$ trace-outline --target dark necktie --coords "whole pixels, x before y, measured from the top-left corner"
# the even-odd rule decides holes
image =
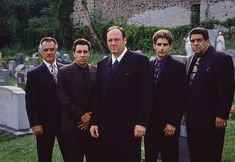
[[[50,67],[51,67],[51,71],[50,71],[53,76],[54,79],[57,83],[57,69],[55,65],[53,64],[51,64]]]
[[[82,68],[82,77],[84,81],[85,85],[86,88],[88,85],[88,72],[86,68]]]
[[[156,60],[154,66],[154,84],[158,83],[157,82],[158,76],[159,78],[160,70],[160,61]]]
[[[190,85],[191,85],[194,78],[198,70],[201,58],[202,57],[198,57],[195,63],[193,68],[189,79],[190,81]]]
[[[112,72],[114,72],[115,71],[117,67],[119,62],[118,62],[117,58],[114,63],[112,65]]]

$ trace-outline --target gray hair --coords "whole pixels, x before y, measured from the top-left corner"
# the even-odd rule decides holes
[[[46,37],[42,38],[39,44],[38,49],[40,53],[42,53],[41,49],[42,51],[42,43],[46,41],[47,42],[54,42],[55,44],[56,52],[58,48],[58,44],[55,38],[51,37]]]

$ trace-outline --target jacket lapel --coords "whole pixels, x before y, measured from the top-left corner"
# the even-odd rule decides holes
[[[207,51],[207,52],[205,56],[200,63],[198,70],[192,82],[192,85],[191,86],[195,85],[197,83],[201,76],[202,75],[209,70],[210,70],[211,67],[212,69],[212,65],[216,56],[216,54],[212,53],[210,47]]]

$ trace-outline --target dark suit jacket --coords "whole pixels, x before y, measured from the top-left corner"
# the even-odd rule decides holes
[[[26,108],[31,128],[32,127],[36,125],[43,125],[44,131],[46,133],[55,133],[59,131],[61,109],[58,103],[57,96],[57,86],[55,81],[54,80],[52,75],[44,63],[43,63],[28,73],[27,72],[26,94],[25,99],[26,97]],[[58,63],[57,63],[58,68],[59,68],[63,65]]]
[[[134,127],[136,124],[140,125],[147,126],[149,121],[149,117],[151,100],[151,87],[150,68],[150,64],[148,60],[145,56],[138,54],[128,50],[123,57],[118,66],[114,74],[111,73],[112,61],[111,56],[107,57],[98,63],[97,72],[97,107],[95,113],[95,118],[93,122],[94,125],[98,125],[99,129],[100,136],[106,139],[129,139],[134,137]]]
[[[159,77],[156,84],[153,88],[153,106],[151,116],[151,122],[150,127],[154,129],[151,130],[155,130],[154,127],[156,126],[160,126],[163,130],[166,124],[170,124],[176,127],[177,128],[179,128],[181,118],[185,107],[186,87],[186,69],[184,64],[180,62],[175,60],[170,56],[168,56],[165,61],[164,67],[161,70]],[[152,69],[154,69],[154,61],[155,60],[151,61]],[[154,70],[152,71],[152,75],[153,77]]]
[[[87,87],[85,87],[85,83],[83,78],[82,77],[81,68],[74,62],[73,64],[65,66],[59,70],[58,77],[58,94],[59,102],[61,103],[62,107],[62,120],[61,127],[62,133],[66,134],[80,132],[80,128],[77,128],[77,124],[81,119],[82,115],[86,112],[91,112],[93,108],[94,104],[94,87],[96,76],[96,67],[89,65],[88,72],[89,78],[88,76],[89,83]]]
[[[206,130],[215,126],[215,118],[220,117],[226,119],[228,119],[233,99],[234,89],[234,71],[232,59],[230,56],[223,53],[215,50],[211,45],[206,52],[205,57],[201,60],[198,71],[195,76],[189,89],[188,98],[187,115],[187,119],[189,128],[196,130]],[[188,70],[190,65],[193,58],[193,55],[188,58],[187,63],[187,68]]]

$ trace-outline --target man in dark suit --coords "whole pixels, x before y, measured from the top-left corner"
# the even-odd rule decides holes
[[[52,154],[55,138],[55,136],[62,150],[62,144],[59,131],[60,124],[61,110],[57,98],[57,90],[56,77],[58,69],[63,65],[56,62],[56,52],[58,48],[57,42],[54,38],[50,37],[44,37],[40,42],[39,46],[39,50],[42,55],[43,59],[43,63],[31,71],[27,73],[26,94],[26,107],[29,120],[33,135],[36,135],[37,144],[38,162],[52,162]]]
[[[186,69],[184,64],[180,62],[175,60],[170,56],[170,52],[172,47],[173,40],[173,36],[171,32],[167,30],[158,30],[153,36],[153,47],[156,52],[156,59],[151,62],[152,66],[153,94],[153,103],[150,120],[150,124],[149,128],[146,133],[145,140],[145,162],[156,162],[158,156],[160,152],[161,158],[163,162],[179,162],[179,143],[180,123],[184,109],[185,104],[186,82]]]
[[[99,62],[97,68],[97,106],[94,112],[94,119],[90,131],[92,136],[101,139],[101,150],[102,162],[140,162],[141,158],[141,137],[145,135],[146,128],[149,118],[151,99],[151,94],[150,65],[147,57],[133,52],[126,49],[126,39],[124,30],[120,27],[116,26],[111,26],[107,32],[107,42],[111,55]]]
[[[192,49],[195,54],[190,56],[187,61],[188,79],[189,86],[188,101],[186,116],[188,135],[189,152],[190,154],[191,162],[220,162],[223,148],[226,123],[228,118],[233,99],[234,89],[234,72],[232,58],[220,51],[216,51],[215,48],[210,45],[208,31],[203,28],[195,28],[190,31],[189,35],[192,46]]]
[[[87,64],[90,56],[90,50],[91,46],[90,42],[85,39],[77,39],[73,45],[73,55],[75,59],[75,62],[71,64],[60,69],[58,75],[58,97],[60,102],[62,106],[62,137],[64,144],[64,148],[63,157],[65,162],[83,162],[84,155],[86,155],[86,162],[95,162],[96,160],[94,146],[94,138],[91,137],[89,130],[92,113],[91,114],[94,104],[93,100],[94,96],[94,87],[95,81],[96,67]]]

